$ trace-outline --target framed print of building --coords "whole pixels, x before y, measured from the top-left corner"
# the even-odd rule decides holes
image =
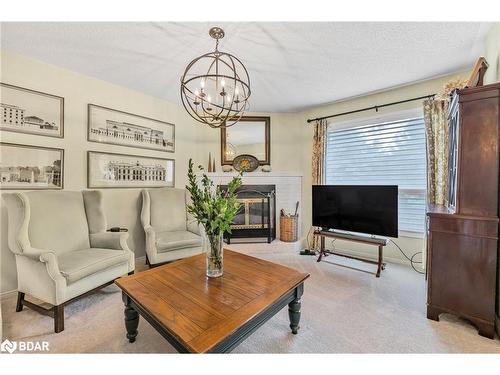
[[[87,188],[133,188],[156,187],[174,187],[175,183],[174,179],[175,175],[175,160],[142,156],[99,152],[95,151],[88,151],[87,156]]]
[[[64,150],[60,149],[0,142],[0,188],[5,190],[9,189],[14,190],[28,189],[32,190],[47,189],[62,189],[64,178]]]
[[[62,138],[64,135],[64,98],[57,96],[12,85],[4,83],[0,83],[0,129],[2,130],[32,134]]]
[[[111,144],[140,148],[171,152],[175,152],[175,125],[158,120],[92,104],[88,104],[88,141]]]

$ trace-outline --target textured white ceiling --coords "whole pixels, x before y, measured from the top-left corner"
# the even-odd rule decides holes
[[[275,112],[295,111],[345,98],[433,77],[471,67],[474,61],[483,51],[484,36],[491,25],[484,23],[378,23],[373,22],[321,23],[223,23],[45,23],[1,23],[1,42],[2,48],[174,102],[180,104],[179,91],[180,78],[187,63],[195,57],[214,48],[213,40],[208,36],[209,27],[216,25],[225,28],[226,36],[221,42],[220,49],[234,54],[242,60],[249,71],[252,89],[250,111]]]

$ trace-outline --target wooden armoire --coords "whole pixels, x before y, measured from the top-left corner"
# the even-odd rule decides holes
[[[440,313],[450,313],[470,321],[478,328],[480,335],[490,338],[494,338],[495,328],[495,311],[498,311],[497,292],[499,213],[499,189],[500,83],[463,89],[455,92],[450,105],[449,118],[449,183],[448,204],[444,206],[429,206],[427,213],[428,248],[427,265],[427,285],[428,289],[427,318],[438,321]]]

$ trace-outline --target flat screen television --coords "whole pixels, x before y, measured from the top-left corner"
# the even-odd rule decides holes
[[[312,200],[313,226],[320,227],[324,230],[331,229],[349,231],[381,236],[398,237],[398,187],[394,185],[385,185],[381,186],[369,185],[314,185],[312,191]]]

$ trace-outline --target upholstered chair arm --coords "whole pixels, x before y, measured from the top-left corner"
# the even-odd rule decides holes
[[[45,263],[47,271],[51,279],[55,281],[56,283],[61,282],[65,282],[64,278],[60,272],[55,252],[48,250],[34,248],[30,246],[28,247],[23,247],[23,251],[21,255],[28,257],[36,261],[41,261],[39,262]]]
[[[56,254],[53,252],[46,252],[40,255],[40,261],[46,264],[46,268],[49,275],[54,281],[59,282],[65,282],[64,278],[60,272],[57,260]]]
[[[90,234],[90,239],[91,247],[96,248],[100,248],[118,250],[126,250],[130,251],[128,246],[127,241],[129,234],[126,232],[100,232],[96,233]]]
[[[154,229],[151,225],[144,225],[145,236],[146,244],[146,251],[150,256],[150,257],[155,255],[157,251],[156,248],[156,233]]]
[[[45,262],[42,258],[47,259],[51,256],[50,255],[56,256],[54,252],[50,250],[40,249],[35,248],[28,246],[30,247],[23,247],[23,252],[19,255],[22,255],[38,261]]]
[[[146,235],[146,239],[149,243],[150,240],[151,242],[154,246],[156,239],[156,233],[154,229],[151,225],[146,225],[145,224],[144,229]]]

